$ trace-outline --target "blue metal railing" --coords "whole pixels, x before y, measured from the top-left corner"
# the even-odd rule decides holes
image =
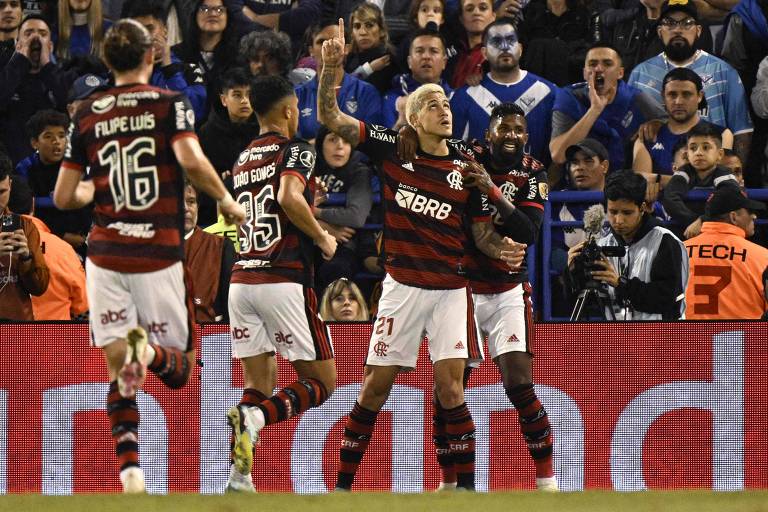
[[[541,237],[541,271],[539,276],[541,284],[540,294],[541,298],[541,318],[545,321],[562,321],[568,318],[552,317],[552,278],[558,273],[553,273],[551,267],[552,245],[552,233],[554,229],[561,229],[567,227],[583,228],[583,221],[562,221],[553,219],[553,211],[558,211],[553,208],[553,204],[586,203],[602,203],[604,199],[602,192],[554,191],[549,193],[549,199],[544,205],[544,216]],[[704,201],[712,194],[712,189],[696,189],[689,192],[687,199],[694,201]],[[750,198],[766,201],[768,197],[768,189],[747,189],[747,193]],[[768,220],[758,219],[757,224],[767,224]]]

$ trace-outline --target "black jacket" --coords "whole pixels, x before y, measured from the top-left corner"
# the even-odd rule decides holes
[[[729,169],[718,165],[712,173],[702,180],[689,163],[679,169],[672,177],[664,189],[662,203],[666,211],[675,223],[684,230],[704,213],[705,203],[700,201],[696,202],[686,200],[687,193],[694,188],[716,188],[720,186],[733,186],[738,187],[738,183]]]
[[[66,111],[67,89],[63,75],[52,62],[48,64],[35,74],[30,73],[31,62],[20,53],[15,53],[0,71],[0,139],[5,146],[14,165],[33,152],[28,136],[24,128],[25,124],[36,111],[47,109]]]
[[[393,78],[400,72],[397,63],[397,59],[393,51],[383,46],[379,46],[371,49],[360,52],[353,52],[348,55],[345,65],[345,71],[352,74],[358,67],[370,62],[385,55],[389,54],[391,59],[389,65],[382,69],[373,73],[366,77],[359,76],[357,77],[373,85],[382,95],[390,89]]]
[[[222,115],[218,110],[212,110],[207,120],[199,130],[199,138],[202,149],[221,177],[228,176],[239,155],[259,133],[259,126],[254,114],[246,123],[232,123],[225,111]],[[204,226],[216,223],[216,212],[213,200],[201,193],[198,197],[199,205],[198,224]],[[231,176],[223,180],[228,188],[232,191]]]

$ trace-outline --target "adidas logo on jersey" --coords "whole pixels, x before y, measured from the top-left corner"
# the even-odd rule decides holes
[[[414,165],[410,162],[406,162],[402,164],[402,168],[403,168],[412,172],[415,172],[413,166]]]
[[[395,199],[398,205],[403,208],[432,217],[438,220],[443,220],[448,217],[452,209],[450,204],[444,203],[432,198],[428,198],[416,192],[417,189],[408,190],[401,184],[396,192]]]
[[[463,350],[465,347],[461,340],[453,347],[458,350]]]
[[[508,337],[507,342],[510,343],[516,343],[520,341],[518,337],[514,334],[512,334],[512,335]]]
[[[665,149],[664,145],[660,142],[658,142],[654,144],[651,149],[653,150],[662,151]]]

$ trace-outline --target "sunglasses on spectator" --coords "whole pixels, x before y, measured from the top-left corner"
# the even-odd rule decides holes
[[[661,25],[669,29],[673,29],[677,27],[685,30],[689,30],[697,26],[697,22],[692,18],[686,18],[682,20],[676,20],[672,18],[665,18],[661,21]]]
[[[210,6],[203,4],[198,7],[198,11],[204,14],[208,14],[210,13],[218,16],[223,14],[227,9],[223,6]]]

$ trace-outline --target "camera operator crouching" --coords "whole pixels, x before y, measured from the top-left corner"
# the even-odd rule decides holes
[[[685,306],[685,292],[689,274],[688,258],[684,245],[672,232],[665,228],[649,213],[651,206],[646,203],[646,179],[626,169],[608,175],[605,187],[610,234],[599,238],[593,236],[570,249],[568,255],[568,276],[573,292],[579,294],[580,302],[591,295],[584,290],[595,290],[594,296],[599,297],[598,303],[606,311],[598,311],[598,315],[617,320],[675,320],[684,318]],[[575,310],[572,319],[581,320],[581,305],[577,302],[579,313]]]

